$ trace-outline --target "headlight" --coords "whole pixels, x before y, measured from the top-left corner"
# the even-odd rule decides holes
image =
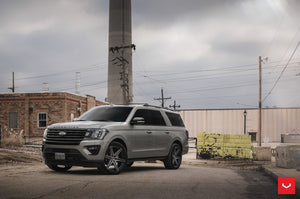
[[[47,136],[48,129],[45,129],[43,136],[44,140],[45,138],[46,140]]]
[[[98,139],[103,140],[106,135],[107,135],[109,131],[106,129],[88,129],[86,133],[85,134],[85,139]]]

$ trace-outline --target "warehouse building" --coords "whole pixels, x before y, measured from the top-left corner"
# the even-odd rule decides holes
[[[246,134],[251,136],[253,142],[258,142],[258,109],[237,109],[211,110],[181,110],[180,112],[191,137],[197,137],[197,133],[201,133],[204,132],[209,133],[232,134]],[[278,143],[282,142],[283,135],[291,134],[300,135],[300,108],[262,108],[262,143]]]
[[[45,93],[29,93],[7,94],[0,94],[0,138],[12,134],[16,136],[20,134],[27,137],[41,136],[47,126],[55,123],[72,121],[74,118],[78,117],[83,113],[93,107],[106,104],[106,103],[96,100],[94,96],[88,95],[84,97],[64,92]]]

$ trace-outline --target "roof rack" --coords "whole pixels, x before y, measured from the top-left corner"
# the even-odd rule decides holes
[[[163,108],[159,106],[153,105],[146,103],[132,103],[132,102],[128,104],[133,105],[139,105],[151,107],[158,108],[167,109],[165,110],[175,111],[171,109],[170,108],[166,107]]]
[[[150,105],[146,103],[145,102],[144,106],[154,107],[157,108],[161,108],[166,110],[175,111],[167,107],[163,107],[152,105]]]

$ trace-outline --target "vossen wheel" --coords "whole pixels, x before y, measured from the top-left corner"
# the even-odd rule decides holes
[[[167,158],[163,161],[165,166],[165,168],[170,169],[178,169],[180,167],[182,159],[182,150],[181,146],[177,143],[173,143],[171,147],[170,151]]]
[[[63,172],[67,171],[73,167],[71,166],[65,165],[61,165],[47,164],[48,167],[53,170],[59,172]]]
[[[127,152],[125,147],[121,144],[117,142],[112,142],[109,146],[105,154],[104,161],[98,169],[99,169],[104,172],[110,174],[118,174],[126,167],[127,159]]]

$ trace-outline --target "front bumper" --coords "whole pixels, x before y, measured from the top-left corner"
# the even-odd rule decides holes
[[[83,141],[78,145],[55,145],[47,144],[43,143],[42,151],[45,162],[45,164],[62,165],[74,166],[93,167],[99,167],[103,161],[106,148],[106,143],[100,140],[96,140],[98,141]],[[99,147],[99,151],[95,154],[91,153],[87,148],[92,146],[97,146]],[[57,156],[59,153],[60,157],[58,158]]]

